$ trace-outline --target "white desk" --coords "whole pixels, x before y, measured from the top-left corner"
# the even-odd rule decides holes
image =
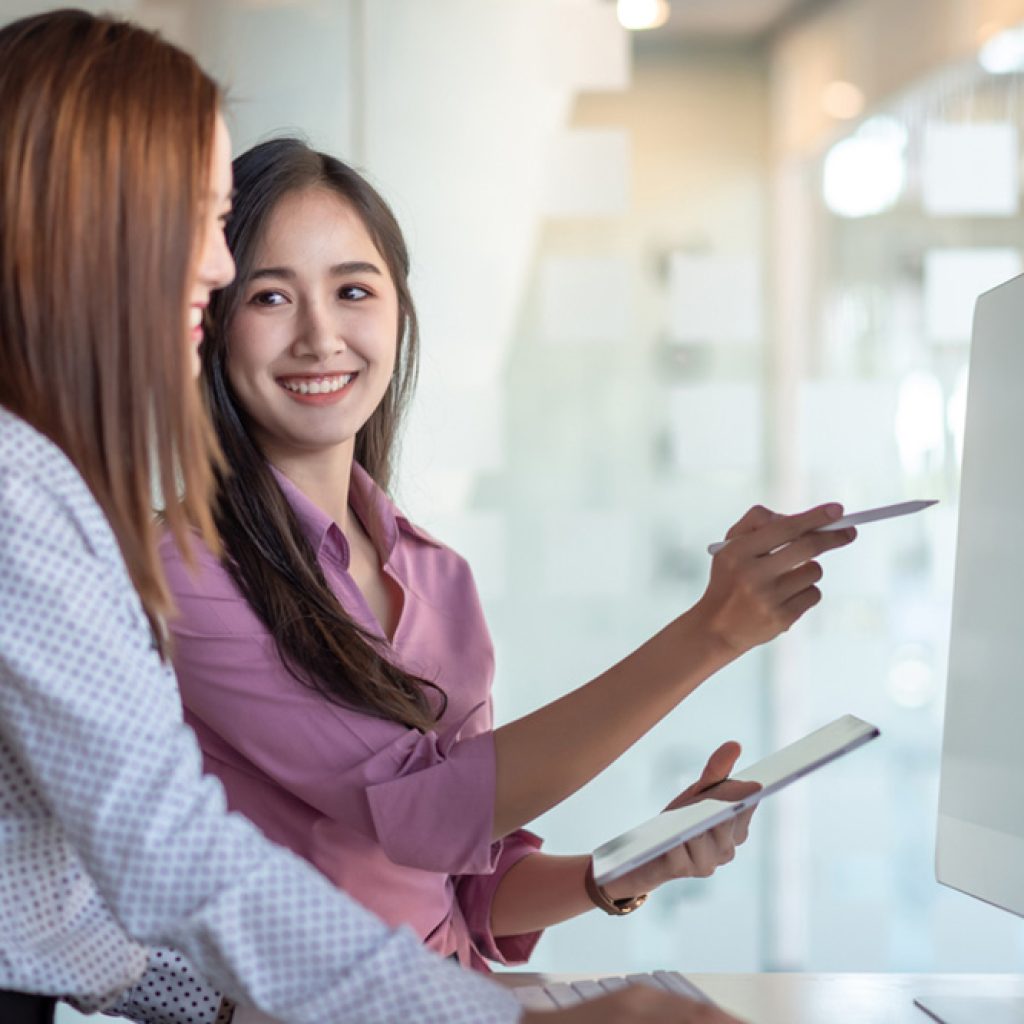
[[[921,1024],[935,1023],[912,1003],[917,996],[971,996],[981,994],[1024,999],[1024,975],[933,975],[829,973],[769,974],[694,974],[685,976],[727,1011],[753,1024]],[[549,980],[576,980],[594,975],[546,975],[510,973],[495,976],[504,984],[513,985],[542,983]],[[971,1024],[997,1024],[993,1021],[978,1019]]]

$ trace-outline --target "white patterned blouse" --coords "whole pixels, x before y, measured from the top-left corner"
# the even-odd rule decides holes
[[[0,407],[0,989],[71,997],[86,1009],[104,1008],[145,969],[147,944],[178,949],[219,991],[288,1024],[354,1021],[486,1024],[518,1020],[520,1010],[511,994],[424,951],[413,933],[388,928],[294,855],[269,843],[245,819],[227,813],[220,784],[202,775],[199,748],[183,719],[174,675],[160,659],[111,529],[83,480],[60,449],[17,417]]]

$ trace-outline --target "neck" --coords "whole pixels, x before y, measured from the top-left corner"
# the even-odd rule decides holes
[[[354,445],[352,442],[317,452],[266,452],[268,460],[293,483],[319,508],[336,522],[344,534],[348,536],[351,516],[349,505],[349,497]]]

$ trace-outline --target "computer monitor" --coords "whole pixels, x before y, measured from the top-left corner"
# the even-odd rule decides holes
[[[1024,916],[1024,279],[1022,275],[982,295],[976,304],[970,360],[939,801],[935,874],[941,883],[1020,916]],[[918,999],[918,1006],[944,1024],[1024,1021],[1024,1004],[979,995],[977,1000]]]

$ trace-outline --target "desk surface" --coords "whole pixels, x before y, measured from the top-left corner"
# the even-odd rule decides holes
[[[685,975],[721,1006],[742,1019],[757,1024],[841,1024],[848,1021],[857,1024],[933,1024],[914,1004],[914,998],[925,996],[968,996],[987,995],[1024,1000],[1024,975],[988,975],[972,974],[938,975],[826,973],[772,974],[695,974]],[[509,973],[494,976],[507,985],[536,984],[549,980],[573,980],[594,976],[581,974],[549,976],[523,973]]]

